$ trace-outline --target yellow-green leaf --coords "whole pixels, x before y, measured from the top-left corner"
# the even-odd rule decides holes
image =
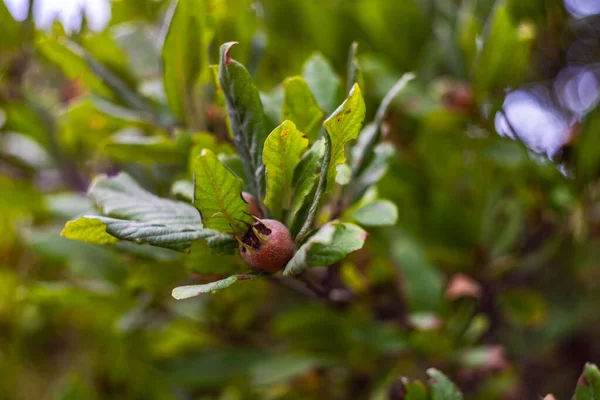
[[[281,219],[283,211],[289,209],[292,196],[292,183],[295,169],[308,146],[308,139],[298,130],[293,122],[286,120],[272,132],[267,138],[264,145],[263,160],[266,169],[267,191],[265,203],[271,210],[276,219]]]
[[[282,111],[282,119],[287,119],[293,121],[301,132],[305,133],[311,143],[315,141],[319,133],[321,122],[324,116],[323,112],[316,102],[306,81],[301,76],[296,76],[285,79],[284,83],[284,95]]]
[[[222,232],[243,232],[246,228],[246,223],[252,223],[253,220],[249,213],[248,205],[243,199],[241,195],[244,183],[241,179],[237,177],[226,168],[212,151],[204,149],[194,162],[194,204],[200,211],[203,223],[206,228]]]
[[[67,222],[61,234],[61,236],[71,239],[93,244],[106,245],[112,245],[117,242],[117,238],[106,232],[107,225],[99,219],[87,217],[83,217],[76,220]]]
[[[365,104],[359,86],[355,83],[347,98],[329,118],[323,123],[331,139],[331,159],[328,170],[327,177],[329,190],[334,186],[337,171],[336,166],[346,162],[345,149],[345,144],[350,140],[356,139],[363,123],[365,118]]]

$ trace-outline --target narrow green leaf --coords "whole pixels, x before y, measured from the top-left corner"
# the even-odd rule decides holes
[[[243,65],[232,59],[229,53],[235,42],[230,42],[222,45],[220,51],[219,80],[226,102],[235,145],[244,163],[244,169],[248,180],[252,189],[251,193],[259,202],[263,199],[264,187],[264,166],[262,162],[262,154],[265,140],[268,134],[266,120],[259,94],[250,75]]]
[[[349,92],[356,83],[359,87],[364,88],[364,81],[362,71],[359,64],[357,55],[358,49],[358,42],[354,41],[351,45],[349,52],[347,67],[347,91]]]
[[[353,176],[358,176],[366,167],[371,160],[376,146],[378,145],[381,139],[381,125],[389,107],[392,103],[394,99],[399,93],[403,91],[408,83],[416,77],[411,72],[403,75],[387,93],[378,108],[374,121],[366,125],[362,130],[359,135],[356,143],[351,150],[351,164],[353,171]]]
[[[251,224],[253,220],[249,213],[248,205],[243,199],[241,195],[244,183],[241,179],[237,177],[226,168],[212,151],[204,149],[194,161],[194,204],[200,211],[205,227],[222,232],[242,232],[247,229],[246,222]]]
[[[329,135],[324,135],[325,143],[325,150],[322,159],[319,179],[313,200],[307,213],[303,224],[296,237],[296,243],[302,243],[306,236],[310,230],[321,200],[326,193],[327,183],[328,181],[327,172],[329,168],[331,157],[331,140]]]
[[[353,192],[356,198],[362,196],[367,189],[381,180],[389,168],[390,162],[396,153],[394,146],[392,144],[383,142],[378,145],[374,148],[372,158],[368,163],[365,168],[359,176],[353,180]]]
[[[327,60],[320,53],[315,53],[306,61],[303,67],[302,75],[310,88],[319,106],[327,113],[331,113],[339,103],[342,91],[342,87],[339,78]]]
[[[49,38],[43,38],[37,42],[37,50],[51,62],[61,68],[65,74],[72,79],[78,78],[82,80],[84,85],[98,94],[113,100],[116,98],[111,89],[97,76],[93,72],[83,58],[83,50],[71,42],[64,40],[57,40]]]
[[[293,257],[288,263],[284,271],[284,275],[297,275],[312,267],[321,266],[328,266],[341,260],[352,252],[361,249],[367,237],[367,233],[363,229],[356,225],[349,223],[343,223],[335,221],[323,226],[300,247]]]
[[[311,143],[315,141],[319,133],[324,115],[322,110],[316,102],[306,81],[301,76],[295,76],[286,79],[284,82],[284,94],[282,112],[282,119],[287,119],[293,121],[301,132],[305,133]]]
[[[293,185],[293,195],[290,206],[286,218],[286,226],[291,227],[295,226],[297,217],[300,210],[307,205],[307,200],[317,181],[317,170],[325,152],[325,141],[321,139],[315,142],[305,154],[294,172]]]
[[[585,366],[583,371],[579,378],[573,400],[596,400],[600,399],[600,371],[595,364],[587,363]]]
[[[335,181],[337,165],[343,164],[346,160],[344,147],[349,140],[356,139],[360,130],[365,117],[365,104],[359,87],[355,84],[350,92],[348,97],[328,119],[323,123],[331,139],[331,160],[327,171],[328,190],[331,190]]]
[[[293,122],[289,121],[284,121],[267,137],[263,154],[263,160],[266,169],[267,191],[265,203],[270,209],[276,219],[281,219],[284,210],[289,209],[292,197],[292,187],[294,172],[301,159],[302,155],[308,146],[308,139],[298,130]]]
[[[388,200],[378,200],[364,205],[352,212],[351,217],[360,224],[367,226],[391,226],[396,224],[398,217],[398,211],[395,204]]]
[[[427,373],[430,378],[429,383],[431,391],[431,400],[462,400],[463,396],[456,386],[442,373],[436,369],[432,368],[427,370]]]
[[[178,287],[172,290],[172,295],[175,299],[180,300],[189,298],[227,288],[235,283],[239,280],[253,280],[258,275],[246,274],[241,275],[234,275],[224,279],[206,284],[200,285],[191,285]]]
[[[169,107],[178,120],[190,124],[194,121],[196,110],[194,106],[193,89],[200,72],[205,49],[202,39],[200,26],[202,22],[196,12],[204,6],[200,0],[175,0],[168,12],[163,29],[162,59],[163,71],[163,84]]]

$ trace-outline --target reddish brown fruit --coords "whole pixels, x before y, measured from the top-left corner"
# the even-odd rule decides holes
[[[245,233],[242,238],[238,240],[240,244],[239,249],[242,256],[248,264],[258,271],[272,273],[284,268],[294,253],[294,244],[292,236],[288,229],[283,224],[276,220],[266,219],[256,221]]]
[[[242,196],[245,201],[249,204],[249,208],[250,214],[259,218],[263,218],[262,212],[254,196],[247,192],[242,192]]]

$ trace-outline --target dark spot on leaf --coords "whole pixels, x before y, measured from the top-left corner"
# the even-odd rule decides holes
[[[287,129],[285,130],[281,133],[280,138],[282,138],[282,139],[289,135],[289,130]]]
[[[350,114],[351,113],[351,109],[350,108],[346,110],[345,113],[346,114]]]

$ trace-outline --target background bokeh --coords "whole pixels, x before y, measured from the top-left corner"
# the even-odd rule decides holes
[[[552,392],[560,399],[569,399],[585,361],[600,362],[600,68],[600,1],[580,0],[191,0],[206,21],[196,33],[207,46],[195,50],[202,70],[193,89],[195,118],[181,122],[169,111],[163,89],[162,28],[171,3],[159,0],[6,0],[0,4],[0,378],[0,399],[403,399],[393,388],[399,376],[423,379],[429,366],[447,372],[469,399],[534,399]],[[64,222],[92,209],[85,194],[90,179],[98,173],[129,172],[148,190],[168,197],[171,183],[188,174],[188,148],[156,146],[161,153],[133,158],[113,150],[121,138],[169,137],[175,127],[226,137],[222,108],[216,101],[208,64],[217,64],[219,44],[232,40],[240,43],[234,54],[255,76],[267,113],[281,96],[282,79],[301,73],[306,60],[317,52],[326,59],[344,87],[350,43],[357,41],[369,121],[383,96],[406,71],[417,76],[395,101],[385,121],[385,137],[398,151],[378,191],[399,206],[399,221],[395,227],[371,230],[366,247],[338,265],[338,285],[346,297],[328,305],[270,281],[249,281],[218,293],[178,302],[171,298],[171,289],[185,281],[215,279],[197,274],[198,264],[221,261],[199,251],[188,255],[142,246],[120,244],[110,249],[60,238]]]

